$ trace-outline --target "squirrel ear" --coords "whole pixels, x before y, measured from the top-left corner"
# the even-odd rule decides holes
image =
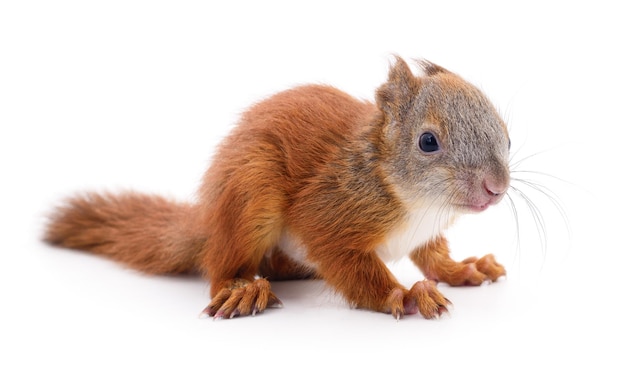
[[[428,76],[433,76],[440,73],[450,73],[449,71],[438,65],[433,63],[430,61],[423,59],[418,59],[416,62],[420,67],[426,74]]]
[[[406,62],[396,55],[396,60],[389,70],[388,79],[376,92],[376,101],[379,107],[388,115],[396,117],[407,102],[416,94],[419,87],[419,79],[414,76]]]

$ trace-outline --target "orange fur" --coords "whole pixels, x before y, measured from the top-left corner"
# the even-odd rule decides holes
[[[403,60],[398,59],[390,72],[388,81],[378,90],[376,104],[358,100],[332,87],[315,85],[298,87],[275,95],[253,106],[243,115],[239,124],[223,142],[199,189],[198,200],[195,204],[176,203],[159,197],[133,193],[114,195],[91,194],[71,199],[53,215],[44,239],[56,245],[93,251],[148,273],[200,272],[210,281],[212,301],[204,312],[217,318],[254,314],[281,302],[270,290],[269,280],[322,278],[354,306],[393,314],[396,318],[418,312],[428,319],[445,312],[448,302],[431,280],[443,281],[455,285],[480,283],[485,279],[495,280],[505,272],[491,257],[460,264],[450,259],[446,242],[440,232],[432,232],[432,240],[421,244],[409,255],[429,280],[417,282],[410,290],[398,283],[378,254],[391,234],[408,222],[407,217],[439,200],[445,201],[454,216],[469,206],[485,206],[499,201],[498,195],[508,184],[508,168],[500,163],[500,150],[507,141],[504,127],[477,90],[453,74],[433,64],[423,63],[427,77],[414,77]],[[438,101],[461,100],[465,111],[475,111],[491,124],[493,154],[485,155],[491,164],[484,169],[455,171],[454,152],[430,155],[420,153],[414,144],[423,128],[436,132],[448,148],[458,141],[449,113],[438,107]],[[442,192],[448,199],[440,199],[433,187],[456,174],[466,179]],[[444,93],[434,90],[420,107],[417,97],[437,86]]]
[[[486,280],[495,281],[500,277],[506,274],[504,268],[495,261],[493,255],[487,255],[479,259],[475,257],[471,257],[460,262],[453,261],[450,257],[447,240],[441,236],[421,248],[417,249],[409,255],[412,260],[424,274],[427,279],[444,282],[453,286],[470,285],[480,285]]]
[[[106,194],[88,194],[70,199],[54,213],[50,220],[44,240],[52,244],[77,249],[82,249],[106,256],[137,269],[151,274],[186,273],[196,270],[196,256],[206,239],[194,220],[198,208],[189,204],[178,204],[162,197],[128,192],[116,195]]]

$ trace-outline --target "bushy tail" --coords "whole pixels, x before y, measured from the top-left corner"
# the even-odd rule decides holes
[[[197,257],[206,239],[203,235],[198,222],[197,207],[191,204],[177,203],[158,196],[128,192],[120,194],[88,194],[72,198],[52,214],[44,235],[44,241],[56,246],[85,250],[102,255],[141,271],[154,274],[194,272]]]

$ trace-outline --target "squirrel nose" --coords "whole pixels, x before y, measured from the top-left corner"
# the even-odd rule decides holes
[[[483,181],[483,187],[488,196],[496,197],[501,195],[505,193],[508,188],[508,182],[498,182],[488,178]]]

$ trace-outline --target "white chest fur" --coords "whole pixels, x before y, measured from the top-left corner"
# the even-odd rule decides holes
[[[408,214],[404,221],[394,230],[389,234],[376,250],[379,257],[385,262],[397,261],[407,255],[412,251],[437,236],[451,224],[456,216],[450,209],[441,208],[440,206],[431,206],[427,209],[416,209]],[[314,269],[316,265],[307,260],[307,249],[297,236],[285,229],[282,234],[278,245],[284,253],[288,255],[291,259],[303,265],[308,266]]]
[[[377,249],[377,253],[382,260],[386,262],[397,261],[438,235],[449,226],[455,218],[455,214],[449,209],[442,208],[438,206],[431,206],[427,209],[417,209],[409,213],[404,222],[389,234],[381,245]]]

